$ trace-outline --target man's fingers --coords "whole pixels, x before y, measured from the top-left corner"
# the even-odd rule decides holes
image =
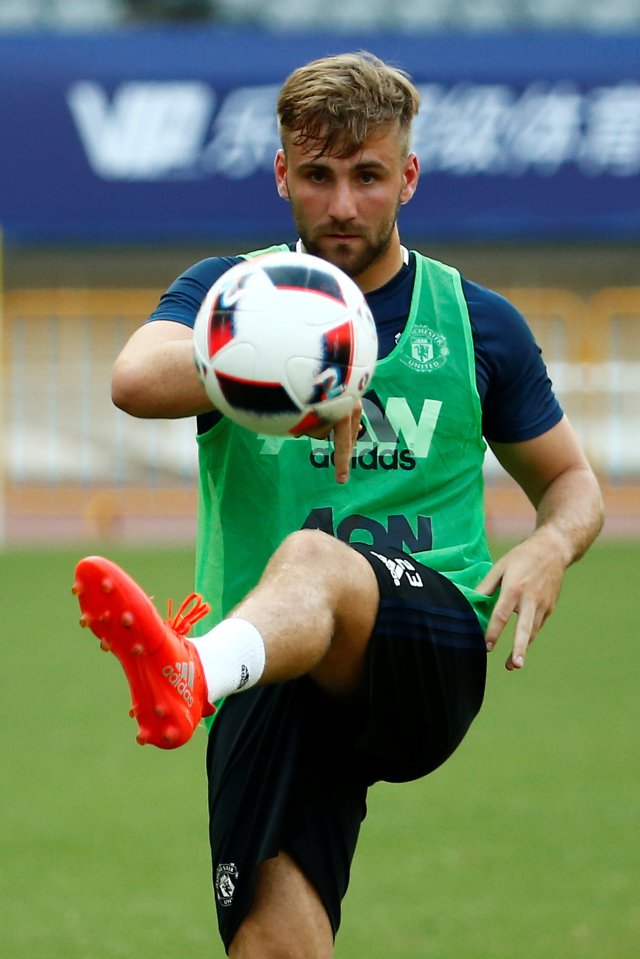
[[[335,473],[336,481],[342,484],[346,483],[349,477],[351,459],[359,431],[362,406],[359,401],[349,416],[336,423],[333,434],[335,465]]]
[[[548,615],[544,609],[534,604],[519,612],[514,637],[512,651],[504,666],[509,670],[521,669],[524,665],[527,652],[529,647],[534,640],[545,621]]]
[[[481,581],[477,584],[476,589],[479,592],[485,595],[489,596],[493,594],[499,586],[502,578],[502,572],[496,563],[488,572]]]
[[[498,602],[494,609],[489,621],[485,635],[485,640],[488,653],[493,649],[497,640],[513,610],[506,607],[504,595]],[[493,565],[476,587],[477,591],[488,596],[493,595],[500,586],[503,576],[501,565],[498,563]]]
[[[335,476],[338,483],[346,483],[349,477],[351,457],[359,434],[362,410],[362,402],[358,401],[349,415],[332,425],[328,424],[309,431],[306,435],[316,439],[332,439],[334,448]]]
[[[505,665],[508,670],[520,669],[524,667],[525,659],[532,633],[534,619],[535,609],[524,607],[518,613],[512,649],[511,653]]]
[[[488,572],[476,588],[485,595],[492,595],[499,586],[500,592],[485,633],[486,649],[490,652],[513,614],[517,616],[511,652],[505,665],[508,670],[517,670],[523,667],[529,646],[553,609],[559,593],[564,567],[562,559],[545,549],[541,550],[539,544],[529,540],[505,554]]]
[[[487,651],[491,652],[514,611],[514,606],[508,603],[507,598],[503,594],[496,605],[489,621],[485,635],[485,640]]]

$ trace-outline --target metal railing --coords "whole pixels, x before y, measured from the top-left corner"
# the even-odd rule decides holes
[[[0,472],[0,498],[5,500],[4,511],[37,525],[40,515],[89,517],[94,528],[112,526],[122,514],[192,517],[195,497],[196,449],[193,420],[139,421],[115,409],[110,400],[111,365],[126,340],[155,306],[160,292],[154,289],[16,290],[5,295],[0,357],[2,377],[0,408],[3,412],[4,464]],[[591,462],[607,485],[636,484],[640,478],[640,287],[606,288],[586,298],[569,289],[513,288],[501,291],[525,314],[542,348],[555,388],[584,445]],[[486,464],[489,487],[501,474],[490,456]]]

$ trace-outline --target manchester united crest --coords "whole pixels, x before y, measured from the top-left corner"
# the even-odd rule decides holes
[[[409,342],[401,359],[403,363],[418,372],[432,372],[442,367],[446,361],[449,354],[449,349],[445,337],[425,325],[416,325],[412,330]]]
[[[217,866],[215,878],[215,885],[216,897],[219,904],[224,907],[229,907],[232,903],[238,876],[238,871],[235,863],[222,863]]]

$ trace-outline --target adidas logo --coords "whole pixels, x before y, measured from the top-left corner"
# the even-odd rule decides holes
[[[162,673],[185,701],[189,707],[193,706],[194,701],[193,692],[195,673],[194,665],[192,661],[187,662],[176,662],[174,666],[168,665],[163,668]]]
[[[377,448],[373,447],[360,453],[356,451],[350,461],[351,469],[395,471],[399,470],[410,471],[416,468],[416,458],[409,449],[385,451],[380,452]],[[312,448],[309,457],[309,461],[312,466],[319,469],[332,467],[335,462],[335,452],[328,449],[325,443],[325,448]]]

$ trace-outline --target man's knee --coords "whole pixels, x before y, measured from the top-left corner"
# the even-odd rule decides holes
[[[300,529],[289,534],[282,542],[274,555],[281,558],[291,558],[299,563],[315,567],[321,565],[338,552],[343,552],[346,548],[343,543],[324,531],[317,529]]]

